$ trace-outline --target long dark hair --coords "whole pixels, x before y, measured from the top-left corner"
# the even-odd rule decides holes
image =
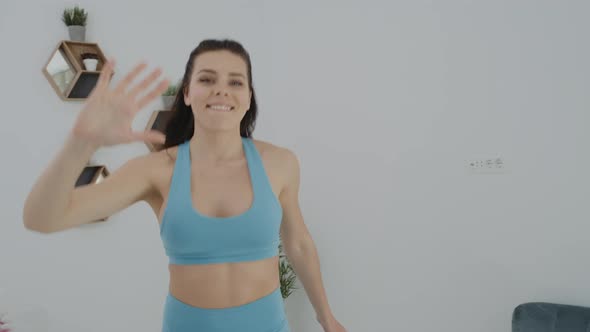
[[[251,138],[254,130],[257,116],[257,106],[253,84],[251,64],[249,54],[239,42],[229,39],[218,40],[214,39],[208,39],[200,42],[196,48],[191,52],[187,62],[184,75],[173,105],[171,116],[164,131],[166,138],[164,145],[161,148],[165,149],[180,144],[190,139],[194,134],[194,117],[191,106],[186,106],[184,102],[184,92],[188,91],[195,58],[202,53],[210,51],[227,50],[241,57],[247,63],[247,78],[252,95],[249,109],[244,116],[240,124],[240,136],[247,138]]]

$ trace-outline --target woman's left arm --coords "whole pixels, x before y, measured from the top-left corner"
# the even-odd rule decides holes
[[[281,163],[284,168],[286,182],[279,196],[283,211],[283,216],[280,230],[283,247],[288,260],[297,276],[301,282],[316,313],[316,319],[322,326],[325,332],[346,332],[344,328],[335,318],[329,305],[321,276],[319,258],[315,244],[304,222],[299,205],[300,168],[298,160],[294,153],[284,148],[281,157]]]

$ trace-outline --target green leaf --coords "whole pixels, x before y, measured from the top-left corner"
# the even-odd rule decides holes
[[[75,8],[68,8],[64,9],[62,16],[62,22],[67,26],[77,25],[82,26],[86,26],[88,14],[86,11],[78,6],[73,7]]]
[[[296,280],[296,275],[292,267],[289,263],[287,258],[283,251],[282,243],[279,243],[279,267],[280,283],[282,298],[285,299],[292,294],[295,289],[299,288],[295,286]]]

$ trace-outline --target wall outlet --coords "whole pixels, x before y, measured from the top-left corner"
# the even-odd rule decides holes
[[[469,169],[470,169],[472,173],[506,173],[506,165],[504,159],[501,157],[487,157],[485,158],[475,158],[468,160],[467,165]]]

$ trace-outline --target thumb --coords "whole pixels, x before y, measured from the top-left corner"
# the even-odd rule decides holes
[[[148,142],[158,144],[164,144],[166,140],[166,136],[161,132],[156,130],[146,130],[142,132],[134,132],[132,135],[134,140]]]

